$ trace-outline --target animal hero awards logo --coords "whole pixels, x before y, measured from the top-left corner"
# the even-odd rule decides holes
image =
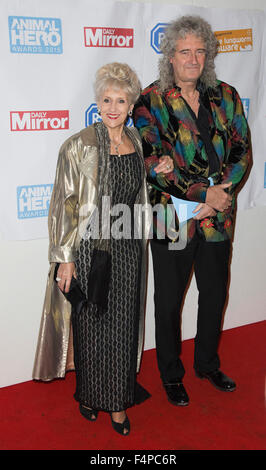
[[[253,50],[253,44],[252,29],[251,28],[247,29],[232,30],[222,31],[218,31],[214,32],[215,35],[219,43],[218,50],[219,53],[234,52],[244,52]]]
[[[28,17],[20,16],[9,16],[8,19],[10,46],[10,51],[13,53],[46,54],[62,54],[63,50],[62,39],[62,33],[61,20],[57,18]]]
[[[10,111],[10,127],[11,131],[34,131],[57,130],[62,130],[69,129],[69,110],[56,110],[54,111]]]
[[[18,219],[24,219],[40,217],[44,217],[48,216],[49,209],[53,186],[53,184],[44,184],[38,185],[17,186],[17,211]]]
[[[93,103],[86,109],[85,114],[85,126],[87,127],[92,124],[102,121],[102,119],[98,112],[97,104],[95,103]],[[131,127],[135,124],[133,124],[133,119],[130,117],[129,116],[126,122],[126,126]]]
[[[131,28],[121,28],[99,27],[84,27],[84,39],[85,47],[92,47],[125,48],[133,48],[134,44],[134,30]]]

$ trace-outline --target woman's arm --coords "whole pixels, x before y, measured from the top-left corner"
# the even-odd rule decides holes
[[[74,246],[78,227],[79,195],[79,172],[75,155],[75,145],[72,140],[68,140],[61,148],[59,153],[53,190],[50,206],[48,222],[49,234],[49,261],[52,262],[60,263],[57,275],[59,288],[68,293],[72,275],[76,276],[75,269],[75,260],[76,254]]]

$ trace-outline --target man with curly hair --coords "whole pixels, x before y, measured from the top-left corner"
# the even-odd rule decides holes
[[[167,26],[161,47],[162,57],[159,62],[159,79],[144,89],[134,109],[134,122],[142,139],[151,202],[155,209],[158,205],[164,206],[164,212],[154,211],[154,231],[151,247],[153,259],[155,295],[155,324],[157,359],[162,381],[169,401],[175,405],[188,405],[189,398],[182,381],[185,373],[184,367],[180,358],[181,348],[180,320],[182,304],[193,266],[199,293],[198,304],[197,329],[195,340],[194,367],[197,377],[207,379],[220,391],[234,391],[236,383],[221,371],[218,350],[222,319],[227,296],[229,264],[234,223],[236,192],[248,168],[250,151],[248,137],[248,128],[241,101],[236,89],[216,78],[214,59],[217,53],[217,41],[209,23],[197,16],[183,16]],[[163,218],[167,225],[173,213],[173,198],[180,198],[184,203],[194,201],[197,206],[191,218],[183,222],[175,213],[174,230],[166,230],[166,236],[162,236]],[[174,169],[169,173],[162,173],[166,168],[173,168],[168,164],[170,155]]]

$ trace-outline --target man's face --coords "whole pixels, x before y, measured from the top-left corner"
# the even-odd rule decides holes
[[[201,75],[204,67],[206,55],[206,48],[203,40],[193,34],[189,34],[183,39],[178,39],[176,43],[176,50],[174,55],[170,60],[173,66],[176,84],[181,85],[185,83],[196,83],[198,79]]]

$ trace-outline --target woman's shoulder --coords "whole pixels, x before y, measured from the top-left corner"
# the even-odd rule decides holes
[[[138,129],[134,126],[126,126],[126,132],[130,138],[136,141],[140,144],[142,143],[141,138]]]
[[[59,154],[66,156],[75,154],[78,155],[83,148],[89,146],[93,147],[97,146],[97,141],[95,132],[93,124],[83,129],[67,138],[63,143],[60,148]]]
[[[76,133],[70,136],[63,144],[63,146],[67,146],[69,145],[78,143],[80,140],[85,146],[88,145],[97,145],[97,141],[95,132],[94,125],[91,125],[87,127],[82,129]]]
[[[94,124],[91,125],[81,130],[79,134],[83,144],[86,146],[98,146],[97,138],[96,135],[95,128]]]
[[[128,125],[130,126],[125,126],[124,128],[129,135],[132,134],[136,137],[137,137],[138,139],[139,135],[137,128],[133,125]]]

